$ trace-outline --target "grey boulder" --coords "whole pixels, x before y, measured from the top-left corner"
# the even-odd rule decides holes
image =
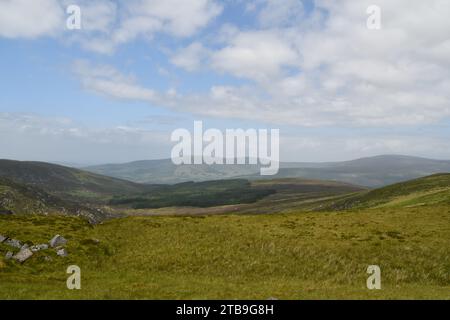
[[[13,239],[6,239],[5,244],[15,248],[20,249],[22,248],[22,244],[19,240]]]
[[[57,255],[61,257],[67,257],[68,255],[67,250],[63,248],[57,250]]]
[[[8,238],[0,234],[0,243],[2,243]]]
[[[60,246],[62,246],[66,245],[67,241],[65,238],[59,235],[56,235],[50,242],[50,246],[53,248]]]
[[[13,252],[9,251],[8,251],[5,256],[6,261],[7,260],[10,260],[13,256],[14,255]]]
[[[34,245],[29,249],[33,252],[37,252],[42,250],[46,250],[50,247],[46,244],[40,244],[38,245]]]
[[[20,252],[16,254],[16,255],[12,258],[22,263],[29,259],[33,254],[33,252],[29,249],[28,248],[20,250]]]

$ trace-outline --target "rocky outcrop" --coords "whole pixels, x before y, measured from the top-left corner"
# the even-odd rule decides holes
[[[20,250],[15,254],[9,250],[5,256],[5,260],[13,259],[21,263],[22,263],[31,258],[33,254],[42,251],[47,250],[51,247],[55,249],[56,254],[61,257],[68,257],[68,252],[64,247],[67,243],[66,239],[60,235],[56,235],[50,240],[49,244],[41,244],[29,246],[28,244],[23,244],[18,240],[6,237],[7,236],[0,235],[0,242],[11,247]],[[46,257],[46,261],[52,260],[50,257]]]

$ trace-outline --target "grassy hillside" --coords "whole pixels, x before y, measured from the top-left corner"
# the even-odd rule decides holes
[[[109,213],[97,208],[90,207],[85,204],[62,199],[48,193],[34,186],[29,186],[11,181],[0,177],[0,215],[33,215],[37,214],[42,215],[73,215],[83,217],[89,221],[94,223],[116,215]]]
[[[114,194],[121,194],[141,192],[146,190],[145,186],[130,182],[113,178],[102,176],[72,168],[62,166],[53,164],[38,162],[23,162],[7,160],[0,160],[0,177],[6,178],[10,180],[30,186],[36,187],[64,199],[87,201],[104,201]]]
[[[300,213],[254,216],[166,217],[140,217],[117,219],[94,226],[75,218],[28,216],[0,217],[0,233],[31,243],[44,243],[58,233],[69,239],[67,258],[56,257],[53,251],[44,251],[36,254],[22,265],[2,259],[8,248],[0,244],[0,299],[46,299],[51,298],[88,299],[265,299],[272,297],[283,299],[431,299],[450,299],[450,210],[448,206],[395,209],[388,208],[338,213]],[[382,274],[382,290],[370,291],[366,289],[367,265],[380,265]],[[67,267],[74,264],[81,268],[82,289],[78,291],[66,290]],[[52,257],[52,261],[46,261],[46,256]]]
[[[358,194],[344,197],[336,201],[332,201],[324,207],[324,211],[329,209],[338,210],[362,208],[393,207],[413,207],[441,205],[450,205],[450,174],[437,174],[431,176],[400,183]]]

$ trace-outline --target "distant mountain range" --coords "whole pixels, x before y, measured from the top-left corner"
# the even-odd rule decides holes
[[[86,167],[84,170],[99,174],[140,183],[155,184],[172,184],[191,181],[198,182],[202,181],[226,179],[243,178],[251,180],[289,178],[298,178],[339,181],[374,188],[434,174],[450,172],[450,161],[436,160],[400,155],[384,155],[374,157],[364,158],[350,161],[321,163],[281,163],[279,173],[275,176],[259,176],[260,165],[187,165],[177,166],[172,163],[170,159],[158,160],[140,161],[122,164],[111,164]]]

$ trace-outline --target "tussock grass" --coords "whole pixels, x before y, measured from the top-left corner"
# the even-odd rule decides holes
[[[55,234],[61,234],[68,239],[69,258],[59,258],[51,251],[38,253],[22,265],[0,258],[0,299],[265,299],[272,297],[283,299],[450,299],[450,207],[443,206],[418,208],[383,208],[346,212],[322,213],[293,213],[278,215],[187,217],[131,217],[112,220],[94,227],[77,218],[32,216],[14,217],[0,217],[0,233],[25,241],[39,243],[47,241]],[[82,272],[82,290],[72,291],[66,289],[66,268],[72,264],[80,265]],[[382,272],[382,291],[370,291],[366,289],[367,265],[380,265]],[[7,248],[0,244],[0,253],[2,258]],[[50,262],[44,260],[46,254],[54,259]]]

